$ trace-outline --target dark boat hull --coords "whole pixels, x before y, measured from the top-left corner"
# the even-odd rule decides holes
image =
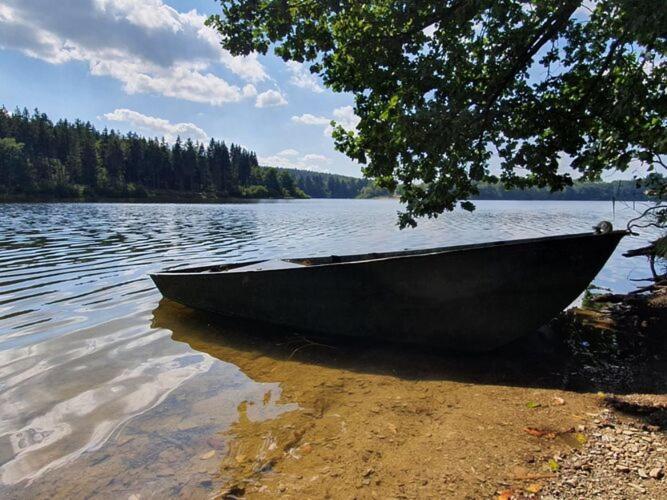
[[[428,250],[336,258],[313,259],[314,264],[294,269],[271,270],[255,272],[217,272],[215,267],[166,272],[152,275],[154,282],[165,297],[188,306],[232,317],[252,319],[325,335],[368,337],[384,341],[418,343],[471,351],[490,350],[536,330],[574,301],[593,279],[608,259],[625,233],[619,231],[601,235],[585,234],[549,237]]]

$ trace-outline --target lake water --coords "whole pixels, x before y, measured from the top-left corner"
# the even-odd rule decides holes
[[[600,220],[610,220],[619,229],[636,213],[630,205],[601,202],[539,202],[479,201],[473,214],[460,211],[420,223],[417,229],[398,230],[395,224],[399,204],[393,200],[303,200],[227,205],[55,204],[0,205],[0,495],[11,497],[58,494],[65,496],[176,493],[187,496],[208,496],[222,479],[219,459],[230,448],[228,430],[242,420],[259,421],[273,420],[298,408],[299,400],[280,396],[285,388],[282,376],[250,373],[248,350],[228,346],[216,355],[214,347],[201,347],[203,330],[212,327],[206,316],[189,317],[190,312],[163,301],[147,275],[156,270],[214,262],[243,261],[284,256],[293,257],[409,249],[589,231]],[[647,235],[626,239],[594,282],[621,292],[635,286],[630,280],[648,276],[644,259],[624,259],[622,251],[645,244]]]

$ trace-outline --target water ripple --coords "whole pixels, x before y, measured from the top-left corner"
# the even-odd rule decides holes
[[[155,407],[186,381],[210,369],[212,363],[222,363],[170,340],[168,331],[151,327],[151,317],[160,297],[147,276],[156,270],[216,262],[398,250],[587,231],[600,220],[612,220],[619,228],[635,213],[628,207],[619,207],[614,215],[610,202],[479,202],[476,213],[458,212],[422,222],[416,230],[398,231],[395,216],[400,207],[395,201],[308,200],[262,204],[213,205],[57,204],[0,205],[0,449],[0,456],[0,483],[11,484],[36,477],[102,445],[122,423]],[[643,243],[627,238],[597,280],[599,284],[623,290],[630,286],[626,278],[646,275],[644,263],[620,258],[621,250]]]

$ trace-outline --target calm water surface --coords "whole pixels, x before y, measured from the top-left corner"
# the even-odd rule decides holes
[[[0,205],[0,492],[15,497],[31,490],[42,495],[64,490],[58,481],[85,466],[87,486],[70,492],[77,495],[101,493],[95,487],[117,492],[176,493],[203,497],[215,488],[218,462],[199,455],[212,449],[221,456],[227,444],[220,434],[241,417],[253,420],[269,419],[294,409],[295,404],[280,402],[281,384],[255,381],[234,365],[191,347],[182,328],[174,338],[166,306],[147,275],[160,269],[216,262],[253,260],[281,256],[307,256],[397,250],[588,231],[599,220],[610,220],[619,229],[635,214],[632,207],[617,203],[615,215],[609,202],[479,202],[475,214],[458,212],[422,222],[417,229],[400,231],[394,226],[399,205],[394,200],[307,200],[283,202],[229,205],[53,204]],[[624,259],[621,252],[644,242],[646,238],[626,238],[594,283],[622,291],[634,287],[630,279],[648,275],[643,259]]]

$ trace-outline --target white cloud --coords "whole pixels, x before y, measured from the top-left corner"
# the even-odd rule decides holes
[[[307,125],[329,125],[331,120],[331,119],[321,116],[317,116],[310,114],[306,113],[299,116],[292,116],[291,120],[296,123]]]
[[[299,152],[297,150],[293,149],[285,149],[276,154],[279,156],[298,156],[299,154]]]
[[[334,117],[333,119],[336,123],[338,125],[349,131],[355,130],[360,120],[360,118],[355,114],[352,106],[346,106],[334,109],[333,113]],[[330,125],[325,128],[324,133],[325,136],[331,136],[335,128]]]
[[[164,137],[169,142],[174,142],[179,135],[182,138],[190,138],[196,141],[204,142],[209,138],[204,130],[192,123],[172,123],[165,119],[150,116],[128,109],[117,109],[110,113],[103,115],[103,118],[109,121],[129,123],[137,129]]]
[[[255,87],[249,84],[242,88],[227,81],[215,73],[215,65],[222,65],[241,79],[256,83],[269,78],[255,54],[236,58],[220,47],[218,35],[204,24],[205,17],[194,10],[183,13],[165,4],[163,0],[69,0],[65,6],[49,9],[48,15],[44,15],[44,0],[0,0],[0,47],[19,51],[29,56],[55,64],[78,61],[87,63],[93,75],[118,79],[128,93],[148,92],[217,106],[253,97],[257,94]]]
[[[301,156],[299,152],[293,149],[287,149],[270,156],[260,156],[258,159],[260,165],[286,168],[290,168],[322,172],[329,172],[321,165],[330,163],[330,159],[324,155],[311,153]]]
[[[333,113],[334,117],[334,121],[339,125],[348,130],[355,129],[359,123],[360,119],[354,112],[353,106],[345,106],[338,108],[334,109]]]
[[[288,104],[287,100],[284,97],[279,91],[273,90],[269,90],[258,95],[256,99],[255,107],[259,108],[274,107],[283,106]]]
[[[306,154],[303,158],[304,161],[309,162],[313,162],[317,163],[328,162],[329,160],[326,156],[319,154]]]
[[[108,14],[119,20],[124,19],[136,25],[151,29],[155,29],[167,27],[175,32],[179,31],[181,23],[179,13],[174,9],[162,3],[162,0],[143,0],[138,2],[133,0],[94,0],[94,4],[99,10]]]
[[[306,68],[304,64],[294,61],[288,61],[286,63],[288,70],[291,74],[290,83],[300,88],[310,90],[316,93],[322,93],[324,90],[320,84],[317,77]]]
[[[221,78],[211,73],[204,73],[198,68],[185,65],[175,65],[167,69],[156,66],[147,66],[138,62],[108,60],[91,62],[90,67],[91,74],[99,76],[112,76],[123,83],[123,88],[128,94],[147,93],[161,94],[167,96],[197,102],[220,106],[226,103],[237,102],[256,93],[252,85],[248,88],[241,89],[237,86],[231,85]]]
[[[13,11],[10,7],[6,5],[0,4],[0,22],[4,22],[13,21],[14,19]]]
[[[333,120],[336,124],[341,126],[347,130],[354,130],[359,123],[360,119],[354,112],[353,106],[345,106],[333,109],[333,118],[329,118],[321,116],[316,116],[308,113],[297,116],[292,116],[291,120],[296,123],[304,125],[324,126],[324,136],[331,136],[334,129],[330,123]]]
[[[252,53],[246,56],[233,56],[228,51],[224,50],[222,52],[221,59],[224,65],[234,73],[244,79],[254,82],[266,80],[268,77],[262,65],[257,58],[257,54]]]
[[[244,97],[253,97],[257,95],[257,91],[254,85],[250,84],[248,84],[244,86],[242,90]]]
[[[229,51],[221,48],[220,40],[216,31],[204,25],[207,16],[200,15],[194,10],[181,15],[187,19],[192,26],[198,27],[197,33],[199,37],[207,42],[210,46],[215,48],[220,51],[220,59],[223,64],[234,73],[244,79],[254,82],[263,81],[269,78],[260,62],[259,63],[257,52],[242,56],[233,56]]]

